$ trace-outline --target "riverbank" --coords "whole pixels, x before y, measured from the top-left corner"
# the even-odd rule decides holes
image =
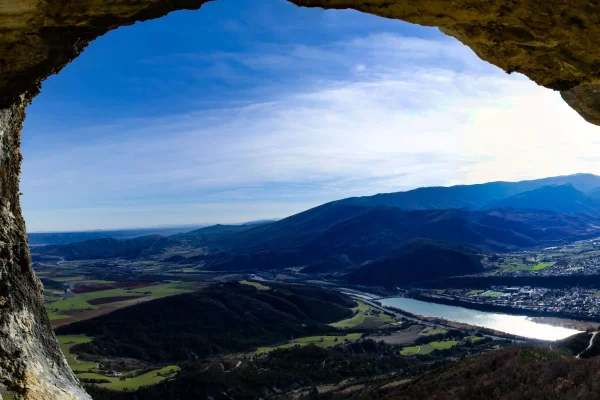
[[[490,310],[478,310],[455,304],[442,304],[424,299],[418,299],[403,297],[380,299],[379,302],[384,306],[410,313],[424,321],[451,324],[464,329],[465,326],[472,326],[492,331],[499,332],[498,336],[505,336],[512,335],[536,340],[551,341],[560,340],[580,332],[579,330],[535,322],[529,317],[525,315],[513,315],[501,312],[494,312]]]
[[[512,334],[480,326],[448,320],[440,317],[432,317],[411,313],[403,309],[391,306],[385,306],[385,308],[407,316],[416,320],[435,325],[447,329],[452,328],[470,332],[474,335],[478,332],[486,336],[489,336],[498,339],[503,339],[521,343],[526,342],[547,342],[545,341]]]
[[[469,309],[488,312],[497,312],[510,315],[528,316],[534,318],[548,318],[557,324],[559,320],[566,321],[578,321],[584,323],[595,323],[595,328],[600,322],[600,318],[591,317],[585,314],[575,314],[559,312],[538,311],[528,309],[480,303],[466,301],[435,296],[429,296],[417,294],[412,294],[410,298],[426,302],[462,307]],[[563,325],[552,325],[555,326],[561,326]]]
[[[535,322],[549,325],[563,327],[577,330],[581,331],[594,330],[598,330],[599,324],[598,322],[589,321],[585,321],[570,319],[551,317],[531,317],[531,320]]]

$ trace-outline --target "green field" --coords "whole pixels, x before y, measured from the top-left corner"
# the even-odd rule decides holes
[[[372,307],[360,301],[357,301],[358,305],[351,310],[356,313],[354,316],[334,323],[328,325],[337,328],[350,328],[355,327],[363,323],[366,319],[371,318],[382,318],[388,320],[392,319],[389,315],[379,312]],[[374,315],[368,315],[369,312],[378,312]]]
[[[59,314],[58,312],[78,309],[83,310],[98,309],[99,307],[88,303],[88,301],[107,297],[134,296],[151,296],[154,298],[159,298],[182,293],[190,292],[189,283],[181,282],[183,283],[172,283],[156,285],[130,290],[125,290],[121,288],[78,294],[73,297],[58,300],[51,303],[47,303],[46,307],[51,320],[66,318],[69,316],[63,314]]]
[[[434,341],[436,342],[431,342],[423,345],[417,346],[406,347],[400,351],[400,355],[413,355],[426,354],[430,353],[435,350],[449,349],[449,348],[453,347],[459,343],[458,341]]]
[[[448,331],[442,328],[437,328],[427,327],[420,332],[419,335],[426,336],[436,335],[439,334],[443,334],[447,332]]]
[[[467,338],[471,343],[475,343],[479,341],[484,339],[484,337],[475,336],[471,336]]]
[[[487,291],[483,293],[484,296],[499,297],[504,296],[504,293],[495,291]]]
[[[357,312],[353,317],[339,321],[335,323],[330,324],[330,326],[337,328],[349,328],[357,326],[364,322],[365,318],[366,320],[366,315],[362,312]]]
[[[82,335],[63,335],[61,336],[56,336],[60,347],[67,360],[69,367],[75,372],[87,372],[91,370],[97,371],[97,364],[90,362],[78,362],[75,357],[70,351],[71,347],[77,344],[92,342],[93,338]]]
[[[484,291],[481,290],[472,290],[466,294],[469,295],[477,295],[481,293],[482,292]]]
[[[53,280],[59,282],[68,282],[77,281],[85,279],[85,276],[73,276],[71,277],[62,277],[50,278]]]
[[[538,271],[551,266],[555,264],[554,262],[547,262],[543,263],[539,263],[534,265],[519,264],[507,265],[501,267],[502,270],[507,271]]]
[[[507,265],[502,267],[502,270],[507,271],[522,271],[531,270],[531,266],[523,264],[517,264],[515,265]]]
[[[266,290],[270,290],[270,287],[263,285],[257,282],[251,281],[243,280],[239,283],[252,286],[259,290],[266,291]]]
[[[135,390],[142,386],[153,385],[165,379],[165,377],[179,371],[179,367],[173,365],[150,371],[140,375],[122,380],[118,377],[107,376],[100,373],[97,363],[89,362],[78,362],[75,356],[70,351],[71,347],[77,344],[92,342],[93,338],[82,335],[59,335],[57,338],[60,347],[67,360],[69,366],[76,374],[78,378],[97,379],[103,379],[110,380],[110,383],[97,384],[99,386],[114,390]]]
[[[537,270],[541,270],[545,268],[549,267],[555,264],[554,262],[548,262],[544,263],[538,263],[537,265],[533,266],[532,270],[537,271]]]
[[[171,376],[180,370],[179,366],[171,365],[159,369],[153,370],[135,377],[127,378],[122,380],[118,377],[107,376],[97,373],[85,373],[77,374],[77,377],[81,379],[101,379],[110,380],[110,383],[106,383],[96,384],[97,386],[112,390],[136,390],[143,386],[148,386],[156,384]]]
[[[435,341],[437,342],[433,342],[426,344],[434,349],[448,349],[453,347],[459,343],[458,341]]]
[[[410,346],[412,347],[407,347],[403,348],[400,352],[400,354],[405,356],[410,355],[414,355],[419,353],[420,351],[421,346]]]
[[[322,347],[329,347],[344,343],[345,341],[354,342],[360,339],[362,335],[361,333],[353,333],[345,335],[336,335],[314,336],[295,339],[288,343],[282,345],[270,347],[262,347],[257,349],[256,353],[259,354],[267,353],[276,349],[281,349],[290,348],[296,346],[304,346],[312,344]]]
[[[84,285],[82,284],[89,285],[104,284],[115,283],[115,281],[90,279],[92,280],[78,280],[74,283],[76,283],[79,285]]]

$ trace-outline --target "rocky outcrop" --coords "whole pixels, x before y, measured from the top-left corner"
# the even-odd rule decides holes
[[[592,83],[588,84],[581,84],[569,90],[561,91],[561,97],[588,122],[596,125],[600,125],[600,84],[596,83]]]
[[[10,107],[0,111],[0,382],[28,399],[44,400],[55,399],[88,399],[89,397],[81,388],[66,362],[55,339],[44,305],[42,295],[42,286],[34,274],[31,266],[24,220],[22,216],[19,198],[19,176],[21,161],[20,146],[20,134],[25,114],[26,99],[22,96]]]
[[[26,106],[39,90],[41,81],[50,75],[57,72],[80,53],[90,41],[112,29],[138,21],[159,17],[175,9],[197,9],[209,0],[116,0],[106,1],[84,0],[73,1],[53,0],[0,0],[0,382],[23,398],[32,400],[75,399],[90,399],[68,366],[57,343],[44,307],[41,284],[34,274],[31,266],[25,226],[20,207],[19,179],[21,162],[20,137]]]
[[[178,9],[197,9],[210,0],[0,0],[0,325],[0,381],[29,399],[84,399],[88,397],[78,384],[60,352],[44,309],[40,283],[33,274],[19,201],[19,181],[20,163],[19,140],[26,104],[39,90],[40,84],[46,77],[57,72],[80,53],[90,41],[114,28],[161,16]],[[520,72],[549,89],[560,90],[565,101],[591,123],[600,125],[600,0],[288,0],[300,6],[335,8],[351,8],[388,18],[399,19],[427,26],[435,26],[469,46],[483,59],[500,67],[509,73]]]
[[[596,85],[600,85],[600,0],[337,0],[288,0],[300,6],[332,8],[350,8],[384,17],[403,20],[418,24],[439,27],[443,32],[456,38],[474,50],[478,56],[508,72],[520,72],[542,86],[562,92],[565,100],[588,121],[598,124],[600,120],[600,102]],[[81,52],[90,41],[112,29],[139,21],[159,17],[175,9],[197,9],[210,0],[115,0],[107,1],[85,0],[3,0],[0,5],[0,109],[9,107],[24,93],[35,94],[39,89],[40,82],[49,75],[57,72]]]
[[[92,0],[2,0],[0,4],[0,108],[9,107],[23,94],[35,95],[39,90],[40,82],[50,75],[56,73],[79,54],[89,42],[111,30],[124,25],[130,25],[136,22],[161,17],[174,10],[189,9],[199,9],[203,4],[213,0],[112,0],[108,1]]]

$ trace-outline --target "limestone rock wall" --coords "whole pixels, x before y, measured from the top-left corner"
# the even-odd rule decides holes
[[[332,8],[350,8],[388,18],[398,19],[429,26],[435,26],[472,48],[480,58],[498,66],[507,72],[520,72],[542,86],[563,92],[563,98],[588,121],[596,124],[600,122],[600,101],[596,85],[600,85],[600,0],[287,0],[300,6]],[[162,16],[173,10],[184,9],[198,9],[209,0],[0,0],[0,109],[10,107],[22,93],[36,94],[42,80],[59,70],[81,52],[90,41],[112,29],[135,22]]]
[[[23,398],[33,400],[61,400],[90,399],[68,366],[56,340],[44,307],[41,282],[34,275],[29,254],[25,224],[22,216],[19,199],[19,183],[21,160],[20,139],[26,104],[38,93],[41,81],[51,74],[56,73],[82,51],[90,41],[112,29],[135,22],[159,17],[178,9],[197,9],[208,0],[0,0],[0,381]]]
[[[89,42],[115,28],[133,23],[163,16],[174,10],[189,9],[199,9],[203,4],[213,0],[0,0],[0,109],[8,107],[22,94],[27,92],[33,95],[37,93],[41,81],[50,75],[56,73],[81,52]]]
[[[42,293],[42,285],[33,273],[27,242],[25,225],[21,212],[19,197],[19,176],[21,164],[20,143],[20,136],[25,113],[26,99],[22,96],[10,107],[0,111],[0,381],[27,399],[43,400],[60,399],[90,399],[80,387],[77,380],[69,368],[54,336],[49,319],[44,308]]]

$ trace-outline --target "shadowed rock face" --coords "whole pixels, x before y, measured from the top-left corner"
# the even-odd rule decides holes
[[[197,9],[210,0],[0,0],[0,332],[0,381],[29,399],[89,399],[88,395],[81,389],[60,352],[44,309],[41,285],[33,273],[29,256],[25,227],[19,203],[20,135],[26,105],[39,90],[40,83],[48,76],[57,72],[80,53],[90,41],[112,29],[135,22],[159,17],[177,9]],[[335,8],[351,8],[388,18],[399,19],[427,26],[435,26],[472,48],[478,56],[508,72],[521,72],[539,84],[560,91],[565,101],[591,123],[600,125],[600,0],[288,0],[300,6]]]
[[[588,84],[581,84],[569,90],[562,91],[561,96],[565,102],[571,106],[575,110],[588,122],[596,125],[600,125],[600,84],[594,83]]]
[[[56,73],[79,54],[89,42],[111,30],[121,26],[166,15],[169,11],[185,9],[197,9],[210,0],[39,0],[0,0],[0,108],[9,107],[22,94],[27,92],[31,95],[37,94],[41,81],[50,75]]]
[[[0,111],[0,382],[28,399],[44,400],[57,399],[88,399],[87,394],[80,388],[76,379],[67,364],[54,337],[44,306],[42,294],[42,286],[34,274],[31,266],[24,220],[21,215],[19,196],[19,178],[21,159],[19,148],[22,125],[25,115],[25,98],[20,98],[10,107]]]
[[[542,86],[563,92],[563,98],[588,121],[595,124],[600,124],[600,95],[596,85],[600,85],[600,0],[343,0],[288,0],[300,6],[332,8],[350,8],[388,18],[398,19],[427,26],[435,26],[472,48],[480,58],[498,66],[507,72],[520,72]],[[0,109],[8,107],[23,93],[35,95],[41,81],[49,75],[57,72],[81,52],[90,41],[112,29],[138,21],[159,17],[176,9],[197,9],[210,0],[1,0],[0,8]]]
[[[41,284],[33,273],[28,247],[25,224],[21,212],[19,197],[19,180],[21,160],[20,137],[26,106],[39,89],[40,81],[57,72],[80,53],[90,41],[112,29],[141,20],[160,17],[175,9],[197,9],[209,0],[0,0],[0,381],[23,398],[33,400],[74,399],[92,399],[85,392],[68,366],[57,343],[44,307]]]

